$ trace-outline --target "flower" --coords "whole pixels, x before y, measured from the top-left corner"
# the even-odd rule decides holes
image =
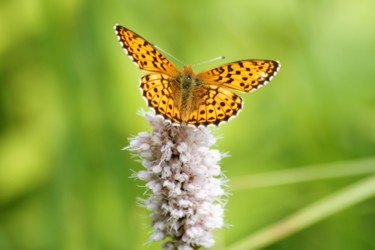
[[[211,231],[223,227],[223,217],[224,211],[222,197],[225,193],[222,187],[225,181],[218,163],[225,155],[214,149],[209,148],[216,143],[216,139],[209,128],[201,127],[197,128],[183,125],[179,126],[172,125],[152,112],[142,113],[153,128],[153,132],[141,132],[135,137],[130,139],[130,144],[126,149],[136,153],[145,169],[135,173],[135,177],[147,182],[146,186],[151,192],[150,196],[143,201],[144,206],[151,212],[152,224],[154,231],[149,239],[157,241],[170,237],[168,241],[163,244],[164,249],[174,249],[185,250],[196,249],[200,247],[211,248],[215,242]]]

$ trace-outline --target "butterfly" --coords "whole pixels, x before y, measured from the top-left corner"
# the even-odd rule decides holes
[[[156,113],[162,116],[173,124],[181,125],[206,126],[211,124],[216,126],[223,122],[227,122],[231,118],[237,116],[238,112],[242,109],[243,101],[241,97],[232,91],[233,90],[244,92],[249,92],[255,90],[270,81],[280,67],[279,62],[271,60],[264,60],[260,59],[250,60],[243,60],[230,63],[195,74],[192,69],[192,65],[185,65],[181,71],[153,45],[136,33],[120,25],[115,25],[114,30],[122,47],[128,55],[137,65],[140,69],[151,72],[141,77],[140,86],[142,92],[149,106],[154,109]]]

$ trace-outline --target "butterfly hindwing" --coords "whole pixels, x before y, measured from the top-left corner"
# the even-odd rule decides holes
[[[206,94],[201,98],[201,102],[198,107],[195,111],[191,112],[188,123],[189,124],[197,126],[202,125],[206,126],[210,124],[218,125],[222,122],[228,121],[231,117],[235,117],[242,108],[243,101],[241,97],[231,91],[221,87],[215,86],[208,86]]]
[[[180,112],[176,105],[174,96],[176,91],[174,88],[175,84],[171,84],[172,80],[170,76],[162,74],[155,73],[151,73],[146,75],[141,78],[141,82],[140,86],[143,95],[146,99],[149,106],[153,108],[156,112],[158,114],[162,115],[165,119],[169,120],[174,123],[179,123],[181,118],[180,117]]]

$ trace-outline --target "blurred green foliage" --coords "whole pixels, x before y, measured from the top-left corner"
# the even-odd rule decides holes
[[[0,249],[10,250],[29,249],[160,249],[160,241],[147,246],[147,238],[150,230],[147,210],[137,205],[137,197],[143,195],[142,182],[130,178],[132,171],[143,168],[126,152],[120,150],[127,145],[127,137],[148,129],[146,121],[136,114],[138,109],[147,108],[138,91],[138,79],[143,74],[125,55],[117,41],[112,27],[116,22],[133,30],[186,63],[195,63],[221,55],[226,55],[225,61],[195,67],[199,71],[225,62],[255,58],[280,60],[282,68],[270,84],[256,92],[244,96],[245,102],[244,109],[237,118],[214,131],[222,137],[217,147],[232,156],[223,161],[222,167],[229,178],[243,175],[331,162],[342,162],[375,156],[375,32],[373,27],[375,2],[369,0],[351,1],[244,1],[170,1],[47,1],[5,0],[0,3]],[[358,176],[250,190],[236,191],[228,198],[226,221],[232,226],[216,232],[218,241],[215,249],[222,249],[260,228],[280,219],[306,205],[358,180]],[[273,244],[267,249],[369,249],[375,247],[373,233],[375,229],[375,200],[371,199],[343,211],[294,235]]]

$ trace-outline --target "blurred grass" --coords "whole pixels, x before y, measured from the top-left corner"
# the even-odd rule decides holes
[[[127,145],[127,137],[148,129],[146,122],[136,114],[138,109],[147,107],[139,94],[138,79],[142,74],[123,53],[112,30],[114,24],[119,23],[135,31],[187,63],[195,63],[221,55],[226,55],[225,62],[249,58],[275,59],[282,63],[281,70],[271,83],[257,92],[246,95],[244,109],[237,118],[214,131],[222,137],[217,148],[230,153],[231,157],[224,160],[222,167],[235,185],[238,177],[288,169],[295,170],[308,165],[318,173],[325,173],[320,164],[333,163],[338,165],[375,157],[375,109],[374,72],[375,36],[372,26],[375,21],[373,1],[342,2],[337,0],[319,1],[187,1],[116,1],[104,2],[70,1],[51,2],[43,1],[0,1],[0,142],[0,249],[159,249],[160,243],[146,244],[150,229],[147,211],[137,206],[136,197],[143,194],[142,183],[129,178],[132,170],[141,168],[122,148]],[[223,249],[321,199],[360,182],[363,177],[354,172],[345,177],[239,191],[234,190],[227,205],[226,222],[233,226],[217,232],[218,240],[215,249]],[[375,228],[374,198],[369,197],[336,213],[273,244],[266,249],[338,249],[370,249],[375,247],[375,241],[372,235]],[[197,71],[214,66],[214,64],[196,67]]]

